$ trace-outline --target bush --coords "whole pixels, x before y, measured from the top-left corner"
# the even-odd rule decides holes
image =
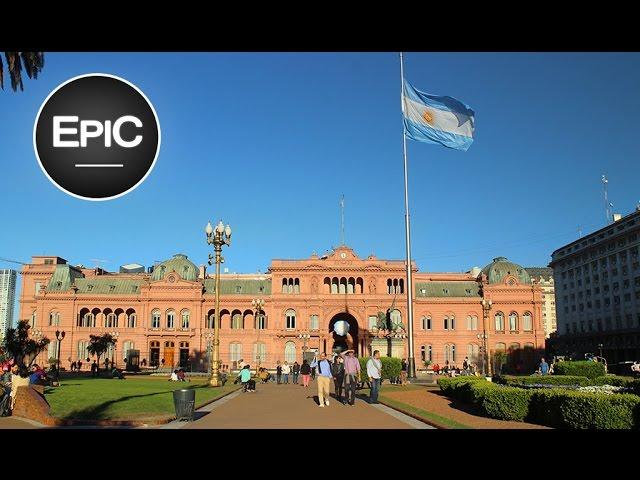
[[[640,427],[639,417],[640,405],[640,398],[634,395],[626,394],[618,394],[610,395],[594,393],[574,392],[566,392],[560,406],[560,410],[564,426],[573,429],[628,429]]]
[[[482,395],[481,409],[484,414],[489,417],[502,420],[523,421],[529,415],[529,405],[532,394],[530,391],[514,387],[504,386],[494,386],[494,388],[486,388],[479,391]]]
[[[382,363],[382,379],[388,379],[398,377],[400,376],[401,368],[401,359],[392,357],[387,357],[381,356],[380,359]],[[359,360],[361,368],[361,381],[365,382],[368,381],[368,378],[366,365],[370,357],[360,357]]]
[[[629,377],[610,375],[606,375],[604,376],[596,377],[590,381],[590,385],[607,385],[627,387],[631,387],[634,381],[634,377]]]
[[[555,389],[535,389],[530,391],[531,395],[528,420],[535,423],[555,428],[564,428],[564,424],[560,408],[563,401],[566,397],[567,390]]]
[[[563,361],[555,364],[555,375],[584,376],[590,379],[594,379],[605,375],[605,367],[603,363],[591,361]]]
[[[526,377],[505,375],[497,378],[495,382],[507,385],[544,385],[567,386],[584,386],[591,385],[590,381],[587,377],[583,376],[557,375],[542,375],[524,376]]]
[[[458,389],[468,383],[475,383],[481,381],[487,383],[491,383],[486,381],[484,377],[466,376],[461,376],[459,377],[446,377],[438,379],[438,385],[445,395],[454,397],[458,399],[457,393]]]

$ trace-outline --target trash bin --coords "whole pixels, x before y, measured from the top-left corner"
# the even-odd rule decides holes
[[[180,390],[175,390],[173,393],[174,404],[176,413],[176,419],[181,420],[185,419],[189,421],[194,421],[195,403],[195,389],[182,389]]]

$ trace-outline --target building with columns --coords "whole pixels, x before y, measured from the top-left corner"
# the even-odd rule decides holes
[[[34,329],[52,340],[49,349],[37,360],[44,362],[57,354],[56,329],[67,333],[60,346],[62,366],[68,369],[70,360],[82,359],[87,369],[89,334],[119,333],[115,351],[109,353],[120,367],[133,349],[147,365],[176,366],[205,371],[208,366],[207,354],[214,323],[215,278],[182,254],[178,254],[156,266],[151,273],[111,273],[98,268],[73,267],[60,257],[35,256],[22,270],[23,286],[20,301],[20,319],[29,319]],[[220,353],[222,363],[233,368],[239,359],[272,367],[279,361],[301,361],[303,350],[332,352],[354,347],[358,355],[370,355],[370,341],[376,334],[377,312],[387,312],[393,323],[402,323],[407,331],[405,260],[381,260],[372,255],[361,259],[349,246],[339,246],[327,255],[295,260],[273,260],[266,274],[221,274],[220,299]],[[415,357],[417,368],[424,368],[424,360],[443,365],[447,362],[461,366],[466,356],[481,368],[485,339],[492,356],[497,351],[505,351],[507,367],[533,369],[544,347],[541,288],[522,267],[499,256],[483,269],[476,268],[466,273],[421,273],[413,264]],[[257,312],[251,301],[264,299],[262,310]],[[404,357],[408,356],[408,343],[405,338]]]

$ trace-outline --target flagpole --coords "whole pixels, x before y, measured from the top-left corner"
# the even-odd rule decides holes
[[[406,137],[404,123],[404,80],[403,55],[400,51],[401,94],[401,101],[403,116],[403,148],[404,172],[405,219],[406,251],[407,300],[408,346],[409,347],[408,364],[408,378],[416,378],[413,329],[414,325],[413,318],[413,291],[412,272],[411,255],[410,232],[409,198],[408,195],[408,169],[407,154]]]

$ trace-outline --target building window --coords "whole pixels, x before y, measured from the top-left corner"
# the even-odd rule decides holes
[[[131,313],[128,317],[127,326],[129,328],[136,328],[137,320],[137,316],[135,313]]]
[[[447,361],[450,363],[454,363],[456,360],[455,349],[455,345],[453,344],[446,344],[444,347],[444,352],[445,362]]]
[[[231,322],[231,328],[234,329],[242,329],[243,327],[242,323],[243,323],[242,315],[238,312],[233,314]]]
[[[319,316],[316,314],[314,314],[310,316],[310,330],[318,330],[319,328]]]
[[[235,292],[236,294],[240,294],[242,291],[242,286],[238,285],[236,285],[235,288]]]
[[[294,363],[296,360],[296,347],[294,342],[290,341],[285,344],[285,351],[284,353],[285,361],[289,363],[290,364]]]
[[[373,330],[373,329],[377,328],[377,316],[373,315],[368,316],[368,320],[369,330]]]
[[[130,341],[125,341],[123,344],[123,360],[128,359],[129,359],[129,352],[130,350],[134,350],[134,342]]]
[[[468,315],[467,318],[467,329],[470,330],[476,330],[478,329],[478,325],[477,323],[478,319],[476,315]]]
[[[173,310],[169,310],[166,314],[166,324],[168,329],[173,329],[175,324],[175,313]]]
[[[391,312],[390,317],[392,328],[397,325],[399,325],[402,323],[400,310],[395,309]]]
[[[526,331],[531,331],[533,330],[532,321],[532,317],[530,312],[525,312],[523,315],[523,330]]]
[[[479,360],[479,346],[476,344],[468,344],[467,347],[467,355],[469,362],[477,365]]]
[[[190,314],[189,310],[183,310],[181,314],[182,321],[181,324],[181,328],[183,329],[187,329],[189,328],[190,318]]]
[[[260,330],[265,329],[266,329],[266,316],[263,314],[261,314],[257,316],[256,321],[256,329]]]
[[[160,328],[160,319],[161,315],[159,310],[154,310],[151,315],[151,328]]]
[[[241,359],[242,355],[242,345],[239,343],[235,342],[230,344],[230,362],[237,362]]]
[[[88,341],[84,340],[82,340],[78,342],[77,347],[77,353],[78,359],[83,360],[91,358],[87,349],[88,345]]]
[[[295,329],[296,327],[296,314],[295,310],[291,309],[289,309],[285,312],[286,324],[286,329]]]
[[[261,343],[255,343],[253,346],[253,361],[256,363],[261,363],[266,360],[266,346],[264,343],[260,342]]]
[[[421,348],[421,358],[422,362],[428,361],[432,362],[432,345],[422,345]]]
[[[105,327],[108,328],[113,328],[117,327],[117,316],[113,313],[109,313],[106,315],[105,322]]]
[[[517,331],[518,329],[518,317],[517,313],[513,312],[511,312],[509,316],[509,326],[510,331]]]
[[[48,349],[48,358],[46,359],[58,359],[58,345],[59,343],[57,339],[54,339],[50,341]]]
[[[431,330],[431,316],[426,316],[422,317],[422,329],[425,330]]]
[[[58,312],[51,312],[49,316],[49,326],[59,326],[60,322],[60,313]]]
[[[504,326],[504,314],[501,312],[497,312],[494,317],[495,323],[495,330],[498,331],[503,331],[505,330]]]

